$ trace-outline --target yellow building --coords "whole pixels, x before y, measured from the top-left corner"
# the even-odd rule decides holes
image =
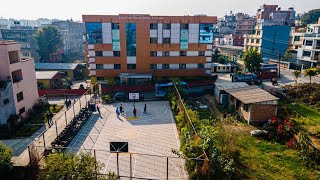
[[[38,87],[38,89],[54,89],[56,85],[57,87],[58,82],[62,77],[62,75],[57,71],[36,71],[36,76]]]

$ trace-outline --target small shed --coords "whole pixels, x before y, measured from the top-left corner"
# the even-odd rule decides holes
[[[37,80],[38,88],[43,89],[51,89],[58,85],[58,81],[62,78],[62,75],[57,71],[36,71],[36,78]]]
[[[277,115],[278,103],[278,98],[272,95],[266,91],[257,86],[249,86],[235,89],[231,89],[225,90],[229,95],[229,107],[233,106],[236,110],[243,118],[247,120],[249,124],[258,124],[266,121]]]
[[[248,87],[249,85],[247,83],[243,82],[218,82],[216,83],[215,84],[215,88],[214,92],[215,96],[216,99],[219,104],[224,104],[225,106],[228,102],[228,100],[226,90],[233,89],[235,89],[243,87]]]
[[[232,72],[232,65],[228,63],[228,64],[212,63],[211,67],[212,65],[211,72],[214,73],[228,73]]]

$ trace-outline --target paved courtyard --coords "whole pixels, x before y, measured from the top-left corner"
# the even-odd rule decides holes
[[[105,174],[111,171],[117,172],[116,153],[109,153],[110,147],[110,142],[128,142],[131,155],[131,173],[133,177],[153,179],[165,179],[167,172],[167,156],[169,156],[168,161],[168,170],[170,179],[187,179],[186,171],[184,168],[184,161],[172,153],[171,149],[179,149],[180,145],[177,131],[170,108],[169,103],[165,101],[151,101],[147,103],[147,112],[143,113],[144,102],[139,102],[135,103],[137,111],[137,118],[133,118],[133,103],[122,103],[126,114],[118,119],[115,112],[116,108],[120,106],[120,102],[110,105],[100,105],[101,116],[95,112],[88,121],[71,143],[69,147],[72,147],[74,152],[86,151],[92,153],[92,149],[96,150],[96,154],[97,160],[104,164],[100,172]],[[119,162],[120,176],[130,176],[130,153],[119,153]]]

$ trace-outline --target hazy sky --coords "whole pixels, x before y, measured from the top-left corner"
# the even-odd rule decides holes
[[[320,0],[49,0],[2,0],[0,7],[0,17],[5,18],[30,19],[36,19],[41,17],[46,18],[70,19],[71,17],[75,20],[81,20],[81,14],[129,14],[138,13],[156,15],[191,15],[200,14],[215,15],[220,17],[231,11],[236,12],[242,12],[254,15],[259,6],[263,4],[279,4],[283,10],[293,6],[299,14],[301,12],[306,12],[312,9],[320,8]]]

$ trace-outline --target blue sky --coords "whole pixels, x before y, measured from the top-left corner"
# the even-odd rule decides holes
[[[231,11],[236,12],[242,12],[254,15],[259,6],[263,4],[279,4],[283,10],[293,6],[299,14],[301,12],[306,12],[312,9],[320,8],[320,0],[49,0],[6,0],[5,2],[1,2],[0,11],[0,17],[4,18],[8,18],[10,17],[20,19],[36,19],[42,17],[47,18],[70,19],[71,17],[75,20],[81,20],[81,14],[129,14],[138,13],[156,15],[191,15],[200,14],[215,15],[220,17]]]

